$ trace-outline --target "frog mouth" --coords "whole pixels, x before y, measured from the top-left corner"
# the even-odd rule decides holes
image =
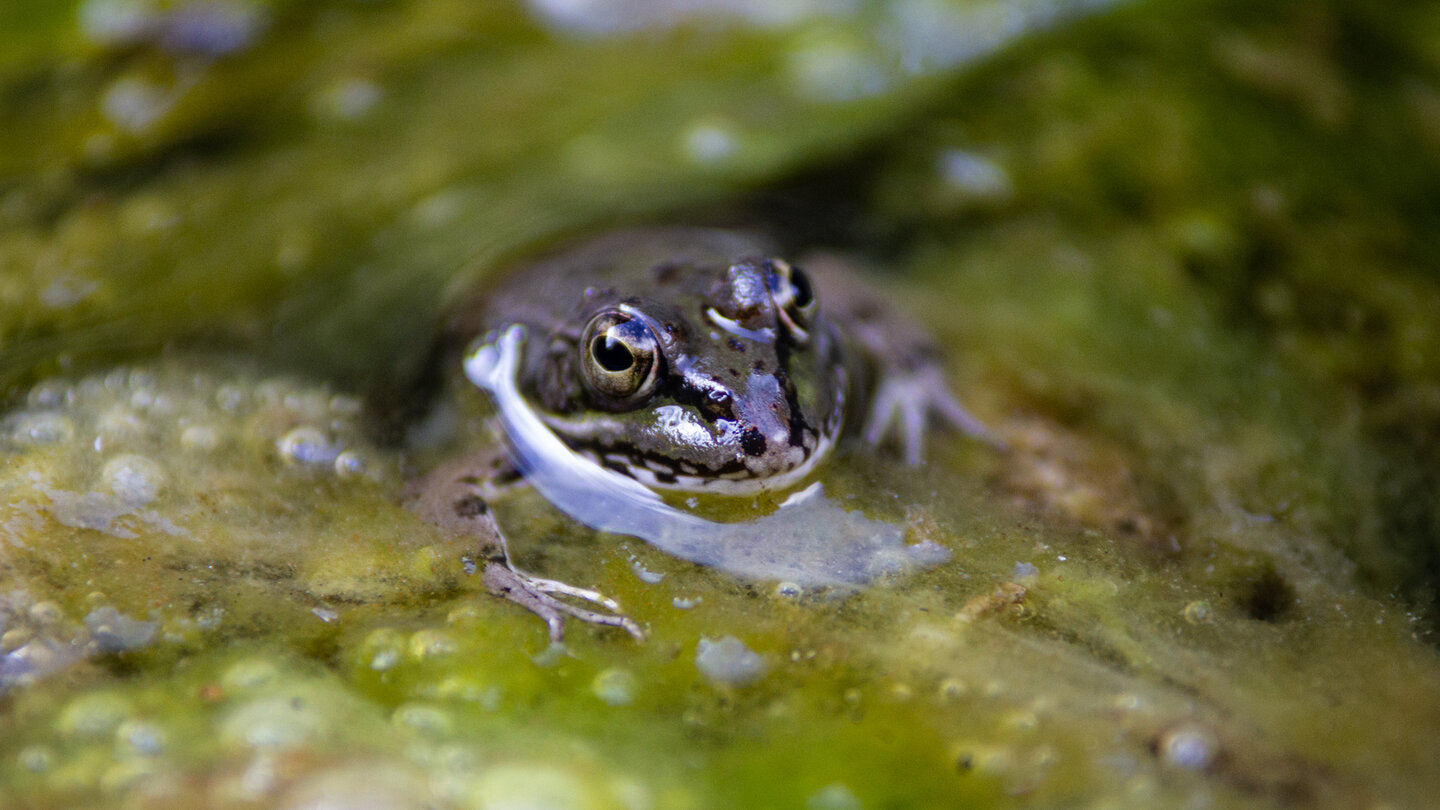
[[[801,428],[801,441],[789,448],[789,456],[777,465],[775,457],[760,458],[739,452],[718,464],[700,462],[647,451],[614,439],[622,433],[616,425],[593,415],[580,419],[542,412],[534,414],[558,437],[574,451],[601,467],[628,477],[652,489],[734,495],[746,495],[787,489],[809,476],[833,449],[844,410],[845,386],[837,386],[830,416],[822,429]],[[737,422],[734,429],[737,434],[744,432]],[[679,410],[681,406],[663,406]]]
[[[819,433],[811,446],[803,448],[804,455],[798,463],[780,472],[757,470],[747,465],[747,460],[734,460],[718,468],[703,467],[686,461],[591,443],[570,444],[573,449],[598,465],[631,478],[652,489],[700,492],[730,495],[744,495],[787,489],[809,476],[816,466],[829,455],[834,443],[833,434]]]

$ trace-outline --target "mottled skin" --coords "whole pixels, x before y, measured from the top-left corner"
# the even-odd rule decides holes
[[[444,327],[444,344],[458,348],[517,323],[526,327],[528,337],[518,381],[521,391],[547,425],[572,449],[654,488],[734,493],[783,488],[801,480],[827,453],[843,432],[880,446],[895,427],[907,462],[920,464],[925,428],[934,415],[975,436],[995,440],[949,393],[935,342],[888,306],[833,257],[811,257],[802,270],[775,256],[774,247],[752,235],[730,231],[672,228],[616,232],[534,263],[461,304]],[[444,465],[420,482],[415,507],[427,518],[447,528],[475,533],[495,553],[485,572],[488,587],[545,617],[558,641],[562,614],[623,627],[639,637],[641,631],[600,595],[515,571],[486,502],[498,494],[497,482],[517,477],[498,451]],[[608,614],[579,608],[555,597],[568,596],[599,603]]]

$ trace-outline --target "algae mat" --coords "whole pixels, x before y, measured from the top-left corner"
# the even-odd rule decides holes
[[[0,805],[195,807],[1425,807],[1440,788],[1440,669],[1433,632],[1440,533],[1440,5],[1329,2],[1164,4],[875,2],[529,3],[90,0],[0,6],[0,379],[5,387],[0,555]],[[633,221],[765,226],[790,247],[839,249],[870,265],[897,299],[945,340],[959,392],[1011,445],[1004,453],[944,435],[919,471],[850,448],[822,474],[828,496],[952,551],[949,563],[852,594],[736,580],[620,537],[585,532],[525,494],[500,507],[526,567],[617,596],[650,639],[572,625],[564,648],[547,648],[539,621],[483,593],[470,544],[421,523],[400,505],[409,476],[448,450],[400,451],[366,428],[366,398],[399,391],[425,353],[446,300],[464,285],[559,240]],[[476,395],[457,389],[449,413],[469,413]]]

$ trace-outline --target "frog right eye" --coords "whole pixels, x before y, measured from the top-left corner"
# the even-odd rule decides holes
[[[633,406],[649,398],[658,385],[663,365],[657,337],[644,321],[620,310],[605,310],[594,316],[585,327],[579,347],[585,386],[603,405],[614,408]]]
[[[809,329],[813,323],[818,306],[812,283],[802,270],[779,259],[770,259],[767,285],[782,321],[792,335],[802,342],[807,338]]]

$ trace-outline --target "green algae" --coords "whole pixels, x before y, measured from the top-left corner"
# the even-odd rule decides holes
[[[787,96],[792,54],[853,52],[864,36],[828,27],[558,39],[499,4],[265,4],[271,25],[252,50],[219,59],[191,106],[154,131],[95,152],[94,99],[118,79],[170,59],[145,46],[99,48],[78,36],[63,3],[29,12],[0,61],[5,109],[32,114],[41,140],[0,132],[0,297],[6,380],[18,385],[6,426],[0,556],[0,796],[18,805],[303,806],[319,799],[441,807],[1426,806],[1440,771],[1440,680],[1428,618],[1436,586],[1440,285],[1434,277],[1440,17],[1429,4],[1189,4],[1135,8],[1027,43],[958,81],[927,75],[885,94],[842,104]],[[421,523],[400,506],[409,458],[364,436],[350,391],[396,374],[427,342],[448,282],[490,272],[526,246],[616,219],[763,216],[779,197],[802,201],[789,240],[820,234],[890,273],[892,291],[950,345],[958,390],[1012,445],[1008,454],[942,436],[920,472],[851,448],[823,476],[828,494],[954,550],[952,564],[851,596],[734,581],[621,537],[594,537],[523,492],[498,508],[524,567],[615,596],[651,633],[648,642],[573,624],[565,649],[547,649],[535,618],[487,596],[466,563],[472,545]],[[700,640],[734,637],[765,660],[766,674],[748,686],[713,684],[695,664]],[[218,362],[192,350],[219,344],[247,360]],[[115,630],[123,621],[155,625],[153,640]]]

